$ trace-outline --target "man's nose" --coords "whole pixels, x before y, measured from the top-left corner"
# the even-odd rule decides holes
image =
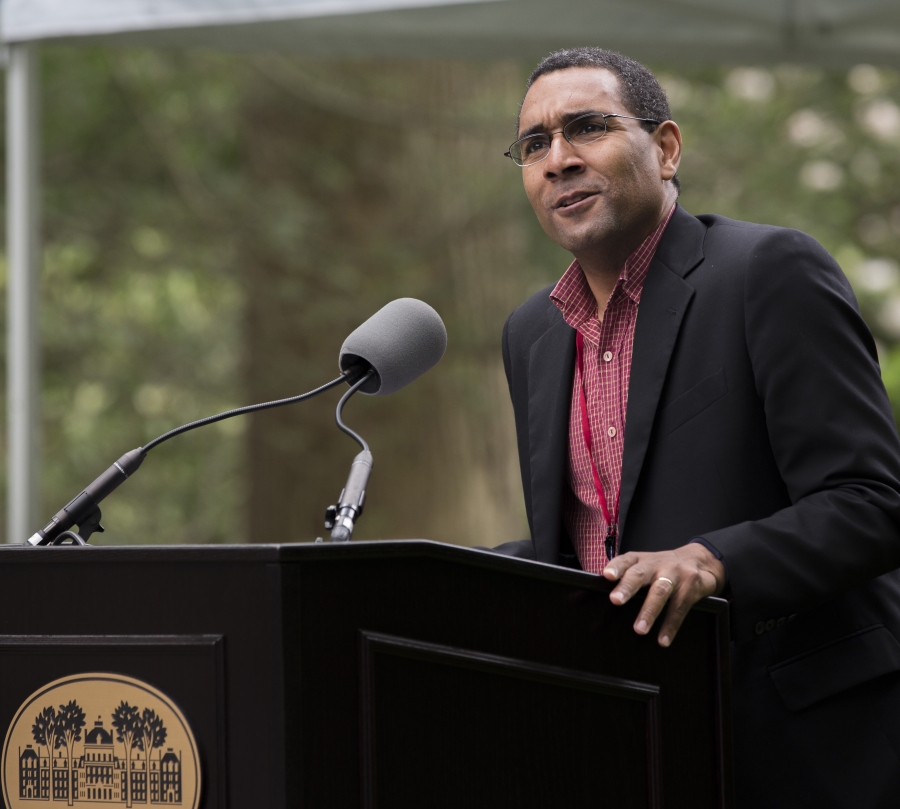
[[[584,164],[575,146],[568,141],[561,131],[551,134],[551,141],[548,155],[544,162],[544,176],[555,176],[565,173],[572,173],[583,168]]]

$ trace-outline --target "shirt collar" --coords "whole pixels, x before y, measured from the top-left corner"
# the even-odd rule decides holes
[[[561,312],[566,323],[573,328],[578,329],[597,314],[597,305],[580,264],[575,259],[565,272],[550,294],[550,299]],[[651,263],[663,234],[675,210],[676,204],[669,211],[657,227],[627,259],[611,296],[611,301],[619,290],[630,298],[635,304],[639,303],[644,283]]]

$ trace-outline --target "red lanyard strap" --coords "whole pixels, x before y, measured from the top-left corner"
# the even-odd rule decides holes
[[[579,390],[582,433],[586,445],[595,488],[597,493],[602,513],[607,525],[607,533],[604,542],[607,559],[612,559],[615,555],[617,550],[619,497],[617,495],[614,502],[614,512],[611,514],[593,454],[592,435],[588,415],[586,396],[584,383],[583,342],[583,335],[579,330],[576,334],[577,363],[580,380]]]

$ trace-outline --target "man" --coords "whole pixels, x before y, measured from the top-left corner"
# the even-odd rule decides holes
[[[528,83],[510,156],[521,167],[525,191],[546,233],[576,259],[557,284],[531,297],[510,316],[503,333],[503,353],[515,414],[521,469],[532,539],[499,547],[500,552],[584,568],[617,583],[610,596],[613,604],[644,598],[634,631],[646,635],[661,615],[658,643],[669,646],[690,606],[705,596],[724,594],[731,599],[736,783],[739,807],[894,807],[900,804],[900,525],[900,443],[880,376],[874,343],[840,268],[816,241],[796,231],[689,214],[677,205],[681,136],[658,82],[644,67],[618,54],[586,47],[552,54],[536,68]]]

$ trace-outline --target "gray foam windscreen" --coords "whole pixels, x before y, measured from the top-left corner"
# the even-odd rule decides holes
[[[447,346],[447,331],[441,318],[431,306],[414,298],[402,298],[391,302],[378,311],[347,337],[340,351],[339,364],[342,371],[346,371],[355,365],[366,363],[376,370],[377,376],[361,388],[361,392],[374,395],[386,395],[400,390],[430,369],[442,358]]]

